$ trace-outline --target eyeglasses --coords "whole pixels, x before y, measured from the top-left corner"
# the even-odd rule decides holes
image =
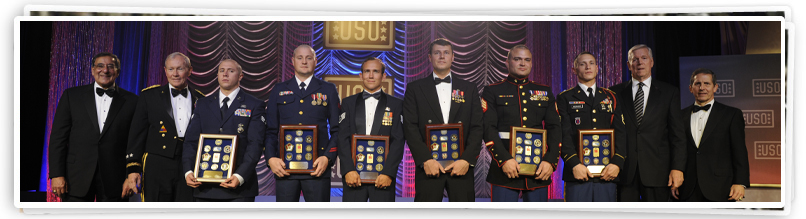
[[[112,69],[116,69],[116,65],[112,64],[105,65],[103,64],[96,64],[98,65],[94,65],[93,68],[103,68]]]

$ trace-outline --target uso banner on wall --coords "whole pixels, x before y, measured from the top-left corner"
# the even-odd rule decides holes
[[[760,54],[756,55],[736,55],[716,56],[680,57],[680,73],[681,107],[686,107],[694,104],[694,98],[688,89],[691,73],[698,68],[709,68],[716,74],[718,89],[715,93],[715,101],[741,109],[745,120],[745,135],[750,171],[750,182],[755,186],[780,186],[781,180],[782,130],[783,112],[781,111],[783,86],[782,76],[782,62],[780,54]]]

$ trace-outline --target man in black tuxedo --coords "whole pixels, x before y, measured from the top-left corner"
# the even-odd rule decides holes
[[[66,89],[61,96],[54,117],[49,145],[48,159],[52,191],[64,201],[70,202],[115,201],[124,201],[121,197],[121,184],[126,178],[125,166],[126,148],[130,124],[138,96],[115,86],[115,80],[119,75],[120,61],[116,55],[107,52],[95,55],[92,60],[92,74],[96,83]]]
[[[188,128],[183,146],[182,159],[185,181],[188,186],[195,188],[193,194],[198,202],[253,202],[258,194],[258,188],[256,166],[262,152],[265,129],[265,103],[241,90],[240,82],[244,74],[240,65],[232,59],[224,59],[219,64],[217,79],[219,84],[219,91],[198,100]],[[227,178],[224,182],[203,184],[193,175],[198,147],[199,138],[201,133],[208,134],[238,135],[238,143],[235,153],[234,163],[230,171],[234,171],[231,177]],[[217,164],[212,164],[211,169],[216,170]],[[213,158],[212,163],[218,162],[217,158]],[[220,170],[225,170],[223,164]],[[213,153],[213,157],[218,157]]]
[[[138,188],[143,181],[141,199],[147,202],[166,202],[175,201],[186,202],[193,201],[193,190],[186,183],[182,176],[183,169],[181,161],[184,138],[196,101],[205,96],[200,92],[189,89],[187,80],[193,70],[189,58],[182,53],[176,52],[167,56],[164,68],[168,82],[168,86],[155,85],[142,90],[137,105],[129,133],[129,142],[126,154],[128,179],[124,183],[122,197],[139,193]]]
[[[680,188],[679,199],[686,201],[696,202],[717,201],[741,201],[744,196],[745,188],[750,186],[749,181],[749,169],[747,149],[745,143],[745,123],[742,110],[714,101],[714,93],[718,88],[714,72],[708,69],[701,68],[694,71],[690,79],[689,91],[694,95],[696,100],[694,104],[682,110],[682,114],[687,138],[687,163],[685,171],[686,179]],[[673,189],[672,194],[677,198],[679,192]]]
[[[339,119],[339,144],[338,148],[341,173],[343,177],[344,189],[343,202],[366,202],[368,199],[373,202],[393,202],[395,198],[395,180],[403,154],[404,142],[402,124],[401,125],[402,100],[386,93],[381,88],[381,83],[386,79],[385,66],[381,60],[371,56],[362,63],[362,71],[359,75],[363,83],[364,92],[344,98],[342,108],[343,112]],[[389,143],[383,168],[376,171],[380,172],[373,185],[362,185],[360,175],[352,158],[352,134],[363,135],[376,135],[389,136]]]
[[[482,112],[478,89],[475,84],[459,79],[452,75],[450,69],[454,55],[451,43],[443,38],[434,40],[430,45],[428,56],[434,70],[433,75],[408,84],[404,98],[403,123],[405,137],[415,163],[415,201],[441,201],[443,197],[443,190],[447,190],[449,201],[475,201],[474,182],[474,167],[481,149],[482,127]],[[456,161],[449,165],[444,167],[432,158],[430,147],[425,144],[426,124],[445,124],[447,123],[462,123],[464,140],[464,151]],[[462,93],[466,96],[452,98],[452,92]],[[451,171],[449,175],[445,171]]]
[[[654,64],[651,50],[647,45],[639,44],[631,48],[628,52],[628,67],[631,72],[632,80],[610,87],[618,96],[619,106],[623,110],[627,132],[627,156],[624,165],[619,174],[618,200],[627,202],[648,201],[669,201],[671,190],[679,188],[683,181],[683,173],[686,163],[686,152],[682,121],[679,113],[680,105],[680,97],[679,90],[671,85],[651,78],[651,70]]]

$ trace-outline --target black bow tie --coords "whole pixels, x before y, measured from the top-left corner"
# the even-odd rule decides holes
[[[172,97],[177,97],[175,96],[181,95],[186,98],[187,96],[187,88],[180,90],[174,89],[176,88],[171,88],[171,91]]]
[[[451,83],[451,77],[449,76],[448,76],[443,79],[439,79],[441,78],[435,77],[434,80],[435,84],[437,85],[444,82],[445,83]]]
[[[99,96],[103,96],[104,93],[108,95],[106,96],[113,97],[115,93],[115,89],[114,88],[110,88],[105,90],[101,88],[96,88],[96,94]]]
[[[711,104],[709,104],[705,106],[701,107],[695,104],[694,106],[693,104],[693,107],[692,112],[695,113],[701,110],[707,111],[711,108]]]
[[[371,94],[366,91],[364,91],[363,94],[363,99],[365,99],[365,100],[369,98],[370,97],[374,97],[374,98],[379,100],[380,98],[381,92],[377,92],[373,94]]]

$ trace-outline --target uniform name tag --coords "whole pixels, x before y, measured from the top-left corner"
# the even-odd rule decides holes
[[[580,104],[573,104],[575,105],[571,105],[571,109],[581,109],[585,106],[584,105]]]
[[[251,110],[247,109],[238,109],[233,113],[237,116],[246,117],[251,117]]]

